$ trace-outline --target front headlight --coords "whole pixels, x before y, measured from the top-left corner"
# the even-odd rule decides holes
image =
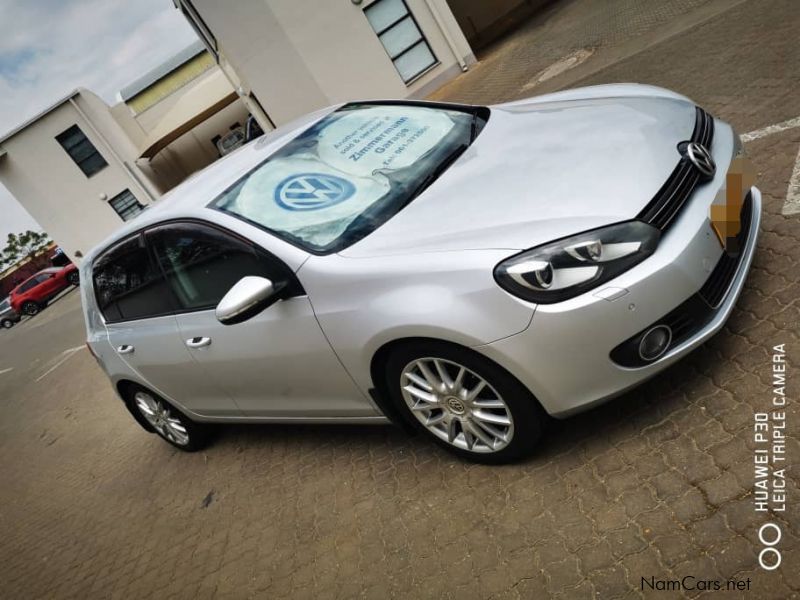
[[[559,302],[581,294],[617,276],[645,259],[655,251],[660,237],[660,231],[654,227],[639,221],[631,221],[594,230],[559,240],[527,251],[505,260],[496,267],[494,273],[496,281],[507,291],[528,301],[544,304]]]

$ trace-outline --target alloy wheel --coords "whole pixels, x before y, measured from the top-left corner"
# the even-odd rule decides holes
[[[189,435],[186,428],[179,419],[172,415],[169,406],[145,392],[140,391],[135,394],[134,399],[138,409],[150,425],[164,438],[176,444],[183,446],[189,444]]]
[[[2,322],[2,327],[9,329],[13,326],[13,322],[8,320],[6,320]]]
[[[32,316],[37,315],[40,310],[39,305],[34,302],[29,302],[22,306],[22,312],[27,315]]]
[[[458,448],[477,453],[491,453],[504,449],[511,441],[514,434],[514,426],[511,411],[502,397],[485,379],[466,367],[453,361],[440,358],[428,357],[413,360],[402,370],[400,383],[403,398],[411,412],[426,429],[439,438]]]

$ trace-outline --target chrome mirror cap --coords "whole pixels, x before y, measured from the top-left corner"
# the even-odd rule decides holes
[[[285,286],[280,284],[276,285],[269,279],[257,276],[246,276],[237,282],[225,295],[216,307],[215,316],[222,324],[230,325],[242,322],[254,316],[278,300],[277,293]]]

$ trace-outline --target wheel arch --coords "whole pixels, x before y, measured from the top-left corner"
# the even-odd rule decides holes
[[[539,408],[544,409],[535,394],[521,380],[505,367],[478,350],[452,341],[437,338],[416,336],[395,339],[385,343],[376,350],[372,357],[370,364],[370,376],[374,392],[370,390],[372,398],[384,412],[389,419],[398,424],[398,419],[404,424],[408,423],[405,414],[397,410],[391,399],[384,376],[388,359],[392,352],[399,347],[423,343],[433,343],[448,346],[454,349],[467,352],[491,364],[502,371],[515,381],[528,392]]]
[[[126,379],[122,379],[116,382],[115,387],[118,395],[131,415],[142,428],[151,433],[155,433],[155,430],[146,419],[145,420],[134,406],[132,402],[133,399],[132,394],[136,388],[147,389],[143,386],[131,380]]]

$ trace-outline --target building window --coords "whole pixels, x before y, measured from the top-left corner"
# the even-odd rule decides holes
[[[107,162],[76,124],[59,135],[55,138],[86,176],[90,177],[107,166]]]
[[[109,203],[114,209],[123,221],[128,221],[144,210],[145,206],[140,203],[137,199],[130,191],[126,189],[121,193],[109,200]]]
[[[404,0],[377,0],[365,9],[365,14],[369,22],[391,59],[404,82],[409,82],[436,64],[437,60],[413,16],[410,12]]]
[[[219,60],[217,40],[190,0],[179,0],[178,3],[180,9],[198,36],[203,42],[207,49],[218,63]]]

